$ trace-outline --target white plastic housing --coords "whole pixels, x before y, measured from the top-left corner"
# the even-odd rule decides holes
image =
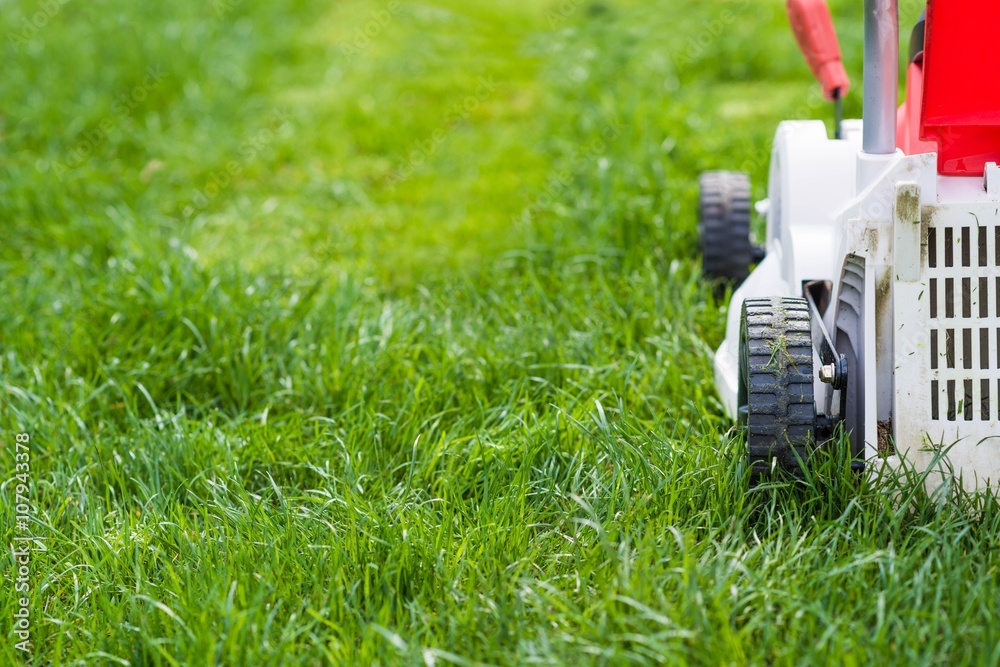
[[[981,177],[940,177],[936,169],[936,155],[871,155],[860,151],[861,121],[845,121],[843,140],[829,139],[821,121],[791,121],[780,124],[774,143],[768,191],[766,257],[734,294],[728,315],[726,338],[714,357],[717,386],[728,413],[735,418],[737,397],[739,322],[742,302],[749,297],[802,296],[804,281],[823,280],[833,283],[833,301],[823,318],[832,333],[838,324],[837,301],[846,264],[863,267],[858,304],[865,314],[857,352],[864,363],[849,372],[862,374],[864,439],[867,460],[879,456],[879,440],[891,435],[896,451],[923,471],[930,467],[959,476],[968,490],[1000,483],[1000,198],[995,187],[987,189],[997,172]],[[817,408],[822,413],[832,406],[834,391],[815,378]]]

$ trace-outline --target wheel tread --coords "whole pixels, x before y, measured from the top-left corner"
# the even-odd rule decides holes
[[[748,406],[746,427],[749,459],[755,478],[770,471],[773,461],[783,468],[798,469],[800,460],[804,460],[812,449],[816,414],[814,401],[813,368],[810,311],[804,299],[775,297],[771,298],[753,298],[744,300],[741,339],[741,372],[748,375],[741,379],[741,401],[744,397]]]
[[[711,171],[701,174],[699,181],[701,194],[700,199],[699,232],[703,262],[703,271],[708,277],[741,282],[749,275],[749,267],[753,260],[753,245],[750,238],[751,202],[750,182],[748,175],[742,172],[722,171]]]

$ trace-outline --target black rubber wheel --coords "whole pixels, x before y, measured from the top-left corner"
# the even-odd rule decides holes
[[[774,297],[747,299],[742,306],[739,356],[738,406],[741,424],[745,429],[748,445],[749,460],[754,480],[771,471],[773,461],[781,467],[793,472],[800,469],[800,461],[805,461],[814,445],[816,414],[813,383],[814,371],[809,307],[805,299]]]
[[[709,171],[700,175],[699,239],[703,260],[703,273],[708,278],[741,283],[749,274],[751,264],[760,258],[761,252],[753,244],[750,237],[751,209],[750,177],[744,172],[720,171]]]

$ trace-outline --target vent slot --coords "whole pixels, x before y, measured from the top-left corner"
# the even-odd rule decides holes
[[[929,282],[930,302],[930,315],[931,319],[938,319],[938,282],[936,278],[930,278]],[[1000,287],[1000,278],[998,278],[998,287]],[[1000,290],[998,290],[998,294],[1000,294]]]
[[[980,383],[981,388],[980,391],[981,395],[980,402],[980,419],[984,421],[989,421],[990,417],[990,381],[987,379],[982,379]]]
[[[956,380],[947,380],[947,400],[948,404],[947,417],[948,421],[956,421],[957,414],[956,411],[956,402],[955,398]]]
[[[962,278],[962,317],[968,319],[972,317],[972,297],[971,278]]]
[[[973,382],[970,378],[964,381],[964,386],[963,409],[965,421],[973,421]]]
[[[954,278],[945,278],[945,317],[950,319],[955,317],[954,293],[955,289],[955,282]]]
[[[987,370],[989,367],[989,359],[990,355],[989,346],[989,329],[983,328],[979,330],[980,332],[980,370]]]
[[[987,277],[979,277],[979,291],[978,295],[979,309],[979,318],[985,318],[989,317],[988,307],[989,301],[989,282]]]

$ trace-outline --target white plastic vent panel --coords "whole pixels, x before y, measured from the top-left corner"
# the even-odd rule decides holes
[[[893,293],[895,375],[895,401],[893,416],[897,447],[927,466],[935,448],[950,447],[949,462],[962,476],[979,480],[966,486],[981,486],[984,478],[1000,480],[1000,209],[995,205],[975,205],[923,207],[919,271],[913,280],[903,280],[897,273]],[[907,249],[902,246],[894,249],[896,257],[906,257]],[[895,243],[907,242],[907,235],[896,232]],[[895,225],[912,224],[896,220]]]
[[[935,421],[992,421],[1000,418],[1000,224],[985,224],[968,215],[970,223],[959,226],[929,225],[927,232],[927,266],[925,271],[928,292],[929,340],[928,360],[931,372],[930,391],[930,418]]]

